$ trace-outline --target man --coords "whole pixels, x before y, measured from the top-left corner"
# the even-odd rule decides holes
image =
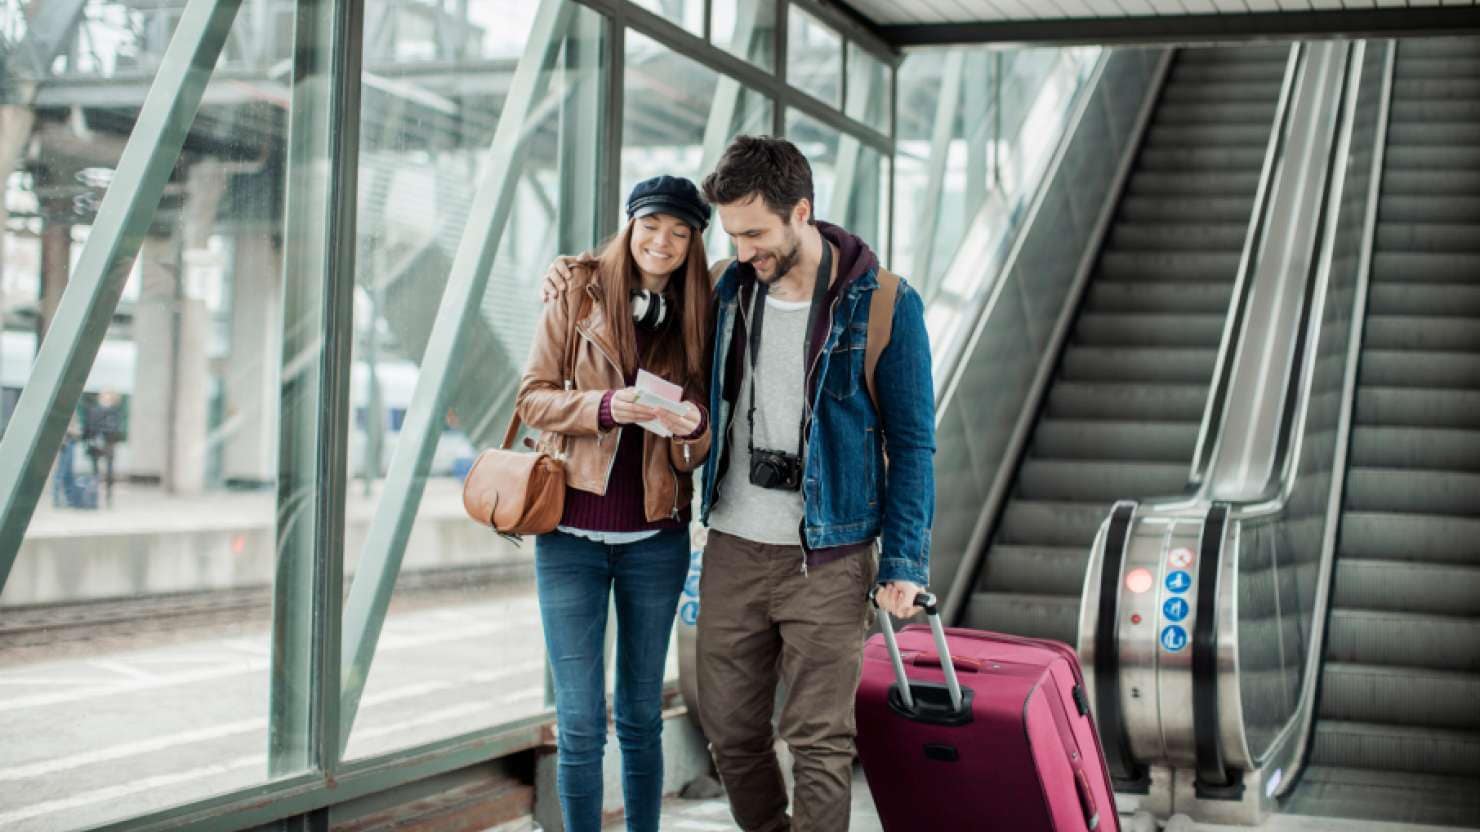
[[[730,145],[702,187],[737,249],[737,259],[717,265],[710,401],[714,427],[711,454],[703,476],[701,519],[711,528],[704,555],[697,653],[700,717],[738,824],[747,832],[847,830],[855,731],[853,706],[869,614],[866,594],[878,578],[880,606],[902,617],[914,613],[913,599],[926,582],[933,507],[934,398],[922,300],[901,280],[892,312],[892,334],[875,368],[876,408],[865,380],[865,357],[871,296],[879,284],[877,258],[863,241],[837,226],[815,221],[811,166],[793,144],[780,138],[740,136]],[[778,680],[784,688],[779,730],[794,756],[795,796],[790,817],[771,726]],[[874,541],[881,538],[883,554],[875,565]]]

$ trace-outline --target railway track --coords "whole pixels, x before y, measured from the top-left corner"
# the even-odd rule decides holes
[[[148,595],[126,598],[0,608],[0,651],[148,634],[187,628],[200,628],[237,624],[259,619],[272,607],[272,593],[270,585],[222,590]],[[473,593],[532,580],[533,564],[519,563],[414,571],[398,577],[393,604],[424,602],[435,597]]]

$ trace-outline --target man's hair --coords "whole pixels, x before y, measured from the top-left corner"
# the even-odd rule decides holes
[[[736,204],[758,195],[769,209],[785,221],[789,221],[791,212],[801,199],[807,199],[811,208],[808,223],[815,223],[816,208],[811,166],[794,144],[779,137],[740,135],[726,148],[714,171],[703,179],[702,188],[705,197],[712,205]]]

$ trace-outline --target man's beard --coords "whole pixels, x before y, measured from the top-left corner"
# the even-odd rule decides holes
[[[774,273],[768,278],[761,277],[758,271],[756,274],[758,279],[767,284],[773,283],[789,272],[796,264],[800,257],[800,242],[798,237],[788,229],[788,237],[789,249],[782,253],[776,253],[772,254],[775,265]]]

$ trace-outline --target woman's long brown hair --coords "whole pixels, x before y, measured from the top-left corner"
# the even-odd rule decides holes
[[[711,293],[706,254],[701,231],[692,228],[684,264],[671,275],[666,291],[671,309],[678,313],[679,321],[664,326],[643,356],[637,356],[635,330],[630,301],[630,292],[641,287],[640,273],[631,254],[630,244],[635,220],[629,220],[625,228],[608,242],[598,257],[597,280],[602,292],[604,312],[620,351],[624,374],[631,375],[640,367],[682,386],[689,395],[704,400],[708,384],[706,347],[709,340]]]

